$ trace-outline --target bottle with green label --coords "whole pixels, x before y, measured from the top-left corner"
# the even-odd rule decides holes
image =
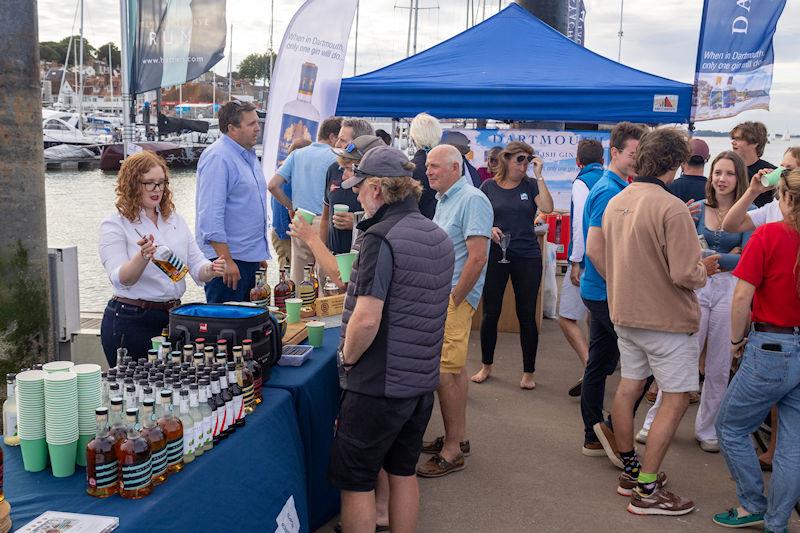
[[[193,461],[195,457],[194,451],[195,445],[195,423],[190,413],[189,398],[189,390],[183,389],[179,391],[180,405],[179,418],[183,426],[183,463],[187,464]]]

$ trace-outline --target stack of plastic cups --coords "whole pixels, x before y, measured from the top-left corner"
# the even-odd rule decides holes
[[[80,466],[86,466],[86,445],[94,438],[96,431],[96,424],[95,409],[102,405],[102,390],[101,367],[95,364],[83,364],[74,366],[72,370],[77,376],[78,412],[78,421],[79,437],[77,447],[77,456],[76,463]]]
[[[42,369],[48,374],[67,372],[74,366],[74,363],[70,361],[52,361],[54,362],[47,363],[43,365]]]
[[[68,477],[74,473],[76,461],[77,443],[79,437],[78,422],[78,399],[77,376],[74,372],[68,371],[46,375],[44,382],[45,408],[45,422],[46,436],[52,471],[54,477]]]
[[[47,374],[40,370],[29,370],[17,374],[16,394],[18,411],[18,433],[20,437],[20,444],[24,467],[26,471],[33,472],[44,470],[47,466],[48,454],[45,436],[45,412],[44,379]]]

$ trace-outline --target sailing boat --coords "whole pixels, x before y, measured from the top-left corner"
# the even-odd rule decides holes
[[[784,131],[782,138],[783,141],[790,141],[791,137],[788,128]]]

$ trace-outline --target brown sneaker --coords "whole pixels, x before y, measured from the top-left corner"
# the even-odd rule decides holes
[[[688,514],[693,511],[695,507],[692,501],[676,495],[659,486],[652,494],[646,495],[641,494],[637,488],[632,491],[631,498],[627,510],[633,514],[642,515],[659,515],[676,516]]]
[[[596,441],[594,442],[584,442],[582,449],[582,453],[584,456],[595,457],[605,457],[605,451],[601,443]]]
[[[645,395],[645,399],[650,403],[655,403],[655,402],[657,398],[657,391],[647,391]]]
[[[444,476],[453,472],[459,471],[465,469],[465,463],[463,454],[461,454],[450,463],[440,455],[436,454],[423,464],[416,469],[416,474],[421,477],[430,478],[435,478]]]
[[[605,452],[610,461],[619,469],[623,469],[624,465],[620,456],[617,446],[613,431],[605,422],[599,422],[593,425],[593,429]]]
[[[617,493],[622,496],[630,497],[638,484],[637,479],[624,472],[619,477],[619,481],[617,489]],[[667,477],[665,472],[659,472],[657,480],[658,487],[660,488],[665,486],[667,482]]]
[[[432,441],[423,444],[421,451],[421,453],[430,454],[437,454],[442,451],[444,444],[444,437],[440,436]],[[460,451],[465,457],[470,455],[471,448],[469,440],[460,442]]]

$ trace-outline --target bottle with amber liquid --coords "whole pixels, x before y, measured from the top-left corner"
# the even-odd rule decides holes
[[[183,426],[180,420],[174,415],[171,402],[172,398],[172,390],[168,389],[163,389],[160,394],[161,400],[157,414],[157,425],[161,428],[165,435],[167,440],[167,457],[168,471],[171,473],[177,472],[183,469]]]
[[[123,399],[120,397],[115,397],[111,399],[111,408],[109,416],[109,433],[114,440],[115,448],[118,448],[119,444],[125,439],[127,432],[125,422],[122,416],[122,409]]]
[[[285,269],[280,269],[279,280],[274,289],[274,300],[275,306],[279,308],[281,312],[286,312],[285,299],[294,297],[294,285],[292,281],[287,278]]]
[[[87,485],[86,492],[91,496],[102,498],[117,494],[119,489],[118,476],[118,462],[115,447],[115,439],[109,432],[109,414],[107,406],[95,409],[96,419],[96,436],[87,444],[86,453],[86,467]]]
[[[302,298],[302,306],[313,306],[316,300],[317,294],[314,287],[314,283],[311,279],[311,267],[306,266],[304,269],[304,278],[299,287],[299,298]]]
[[[235,346],[233,350],[236,372],[236,380],[242,391],[244,413],[247,414],[254,412],[255,402],[253,387],[253,377],[251,371],[244,365],[243,350],[243,346]]]
[[[151,449],[152,477],[153,487],[164,483],[167,479],[168,474],[167,451],[167,442],[165,432],[155,423],[154,407],[155,401],[151,396],[143,401],[141,421],[141,434],[146,439],[149,444]]]
[[[176,255],[172,251],[169,247],[162,245],[158,245],[152,259],[153,264],[161,270],[175,283],[183,279],[189,271],[188,266]]]
[[[253,407],[262,403],[263,399],[262,391],[263,381],[263,375],[260,363],[254,359],[251,339],[245,339],[242,344],[245,367],[249,370],[252,375],[253,381],[253,396],[254,402]]]
[[[138,419],[138,408],[131,408],[126,411],[127,422],[128,426],[126,438],[118,447],[118,456],[120,476],[119,485],[119,493],[121,497],[128,499],[138,499],[149,495],[152,490],[152,466],[150,446],[148,442],[141,434]]]
[[[320,293],[320,282],[316,272],[315,271],[313,263],[309,263],[306,268],[308,268],[310,272],[310,277],[315,289],[315,295],[318,297]]]
[[[254,303],[260,306],[265,307],[269,305],[271,294],[270,286],[266,282],[266,273],[264,269],[259,269],[256,274],[256,284],[250,292],[250,302]]]

